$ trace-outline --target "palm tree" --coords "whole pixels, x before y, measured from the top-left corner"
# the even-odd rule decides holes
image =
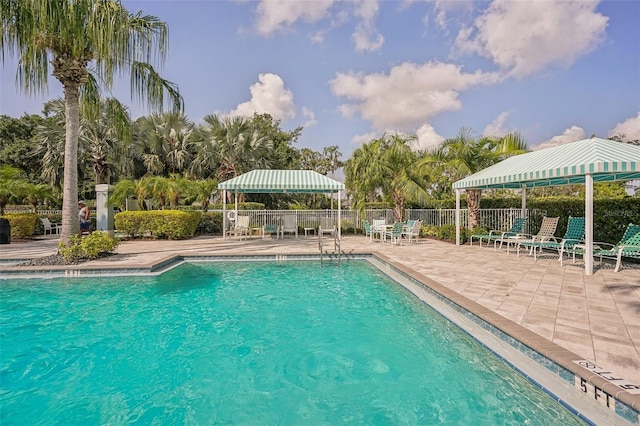
[[[417,168],[424,172],[428,169],[433,168],[437,171],[448,174],[454,180],[458,180],[484,169],[512,155],[524,153],[527,149],[525,140],[517,133],[510,134],[500,138],[485,137],[475,138],[470,128],[462,128],[456,137],[443,141],[441,145],[424,156],[417,164]],[[466,189],[469,224],[471,228],[478,226],[480,222],[480,200],[482,191],[478,189]]]
[[[25,188],[26,194],[22,197],[22,201],[31,205],[34,213],[37,213],[37,207],[40,202],[44,203],[50,201],[56,201],[56,197],[54,193],[53,188],[49,185],[41,183],[38,184],[28,183]]]
[[[167,39],[167,28],[165,23],[152,16],[146,16],[139,12],[134,15],[127,11],[118,0],[0,0],[0,23],[3,33],[0,42],[3,63],[6,54],[18,56],[18,75],[19,83],[27,93],[46,93],[50,66],[53,74],[63,86],[65,102],[65,123],[64,180],[61,242],[70,245],[72,235],[76,235],[79,228],[77,217],[78,189],[78,146],[80,119],[80,101],[97,106],[100,92],[99,82],[110,88],[113,84],[114,75],[130,70],[132,93],[137,94],[153,108],[161,108],[165,103],[167,93],[175,110],[182,110],[182,99],[175,85],[161,78],[149,62],[150,58],[164,59],[166,55]]]
[[[263,168],[268,166],[268,154],[272,147],[272,142],[254,126],[252,120],[246,117],[233,117],[221,118],[215,115],[208,115],[204,117],[204,123],[200,128],[196,155],[193,162],[191,172],[195,175],[203,177],[212,177],[219,181],[225,181],[257,168]]]
[[[137,121],[139,131],[134,149],[136,156],[141,159],[148,173],[166,177],[173,173],[181,173],[189,166],[192,158],[194,129],[194,124],[188,120],[183,113],[168,113],[158,114],[154,113]]]
[[[25,194],[26,196],[29,183],[26,179],[23,171],[14,167],[6,165],[0,166],[0,216],[4,215],[4,209],[10,201],[19,201]]]
[[[95,184],[102,184],[109,183],[111,177],[121,172],[125,174],[132,169],[132,161],[127,152],[128,147],[132,137],[132,125],[128,109],[115,98],[108,98],[99,100],[99,110],[97,115],[85,110],[81,110],[79,150],[83,153],[87,163],[91,163],[95,179]]]
[[[364,210],[366,204],[378,191],[391,203],[396,221],[402,220],[406,203],[409,199],[424,199],[426,195],[423,179],[415,171],[414,164],[416,160],[416,156],[409,146],[416,139],[414,135],[386,134],[380,138],[365,144],[354,152],[352,157],[345,164],[345,185],[350,192],[356,209]]]
[[[218,182],[212,179],[206,179],[202,180],[198,180],[189,182],[187,194],[195,198],[195,200],[201,204],[202,212],[206,212],[212,197],[212,194],[217,190]]]

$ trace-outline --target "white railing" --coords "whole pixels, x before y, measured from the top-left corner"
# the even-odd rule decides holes
[[[240,210],[237,215],[250,216],[250,227],[254,228],[269,225],[281,225],[283,216],[294,216],[299,229],[310,228],[318,229],[321,218],[328,218],[337,225],[337,210]],[[346,210],[341,210],[341,221],[342,229],[352,228],[357,229],[363,229],[363,221],[368,220],[371,224],[374,219],[384,219],[386,223],[394,223],[393,209],[367,209],[362,216],[358,211]],[[430,225],[441,226],[447,224],[455,224],[455,209],[406,209],[403,220],[422,220],[423,225]],[[480,209],[480,225],[492,229],[508,229],[516,218],[521,217],[521,208],[511,208],[507,209]],[[543,216],[545,212],[535,209],[525,210],[526,217]],[[461,226],[468,226],[468,209],[461,209]],[[52,215],[61,214],[61,210],[37,210],[38,215]],[[30,209],[13,209],[5,209],[6,212],[30,212]],[[222,210],[208,210],[214,212],[222,213]]]

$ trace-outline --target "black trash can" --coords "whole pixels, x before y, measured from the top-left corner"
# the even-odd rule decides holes
[[[0,244],[9,244],[11,240],[11,228],[10,223],[8,219],[0,218]]]

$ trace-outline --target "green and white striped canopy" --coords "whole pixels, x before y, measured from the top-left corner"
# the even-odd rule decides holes
[[[597,138],[592,138],[511,157],[454,183],[453,189],[514,188],[544,186],[552,186],[584,183],[586,174],[591,174],[594,182],[640,179],[640,146]]]
[[[218,185],[218,189],[241,193],[334,193],[344,189],[344,184],[314,171],[308,170],[254,170],[252,171],[223,182]]]

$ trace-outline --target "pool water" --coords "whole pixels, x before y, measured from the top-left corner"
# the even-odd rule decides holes
[[[457,328],[364,260],[335,263],[311,262],[221,262],[184,264],[158,277],[99,278],[46,280],[10,280],[0,283],[0,421],[1,425],[50,424],[257,424],[306,425],[356,423],[376,425],[397,424],[517,424],[562,425],[581,424],[579,420]]]

